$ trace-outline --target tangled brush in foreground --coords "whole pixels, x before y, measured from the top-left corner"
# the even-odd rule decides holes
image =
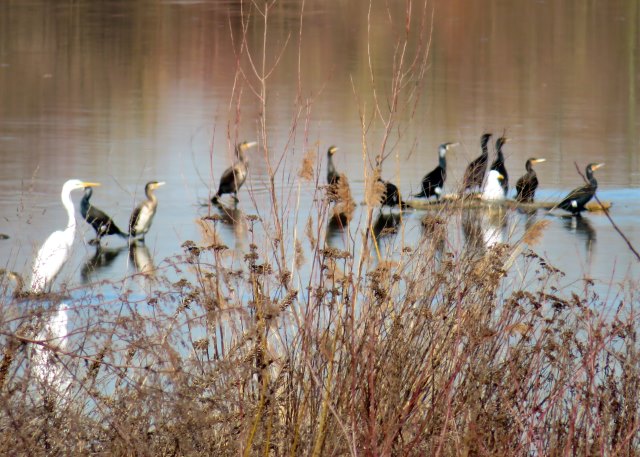
[[[322,246],[313,238],[310,280],[297,290],[292,273],[272,262],[278,256],[251,243],[241,268],[232,268],[225,245],[184,243],[185,254],[172,264],[172,273],[183,279],[154,288],[157,292],[141,298],[116,283],[113,301],[96,303],[92,296],[69,305],[70,334],[64,344],[42,331],[49,319],[61,319],[53,306],[36,302],[4,303],[2,314],[0,453],[42,455],[102,453],[120,455],[534,455],[636,455],[640,445],[638,414],[640,380],[635,309],[630,301],[604,315],[601,301],[586,285],[584,294],[566,297],[552,285],[560,273],[535,254],[524,249],[522,241],[532,241],[543,227],[537,226],[515,245],[499,244],[481,254],[446,252],[428,228],[421,244],[388,261],[362,262],[351,252]],[[537,281],[520,290],[507,271],[518,255]],[[50,376],[37,376],[43,359],[52,367]],[[425,221],[425,227],[443,227],[443,220]],[[221,221],[208,218],[212,234]]]

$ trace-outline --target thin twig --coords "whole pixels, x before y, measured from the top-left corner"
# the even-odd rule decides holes
[[[601,210],[603,211],[613,227],[623,239],[626,243],[635,256],[638,261],[640,261],[640,255],[636,249],[633,246],[630,241],[616,224],[611,217],[608,210],[602,203],[599,199],[595,193],[594,198],[600,206]],[[583,179],[584,181],[588,183],[588,181],[584,175],[580,170],[576,162],[573,163],[578,173]]]

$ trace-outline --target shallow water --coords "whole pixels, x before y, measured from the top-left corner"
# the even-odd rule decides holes
[[[161,204],[145,245],[130,254],[123,239],[105,240],[110,250],[94,260],[95,249],[85,243],[94,236],[90,227],[80,222],[75,252],[59,280],[75,284],[119,277],[181,252],[182,242],[202,239],[196,220],[210,210],[200,205],[213,193],[220,173],[231,163],[231,142],[258,138],[260,109],[247,58],[239,59],[248,79],[236,78],[238,39],[249,7],[238,2],[10,2],[0,3],[0,179],[0,231],[11,238],[0,241],[0,264],[28,275],[35,251],[49,233],[67,223],[58,197],[62,183],[71,177],[102,182],[91,202],[111,215],[122,228],[148,180],[164,180],[168,184],[156,192]],[[524,162],[529,156],[547,157],[547,162],[538,166],[541,200],[556,200],[581,182],[573,162],[583,169],[587,162],[607,162],[597,173],[600,199],[614,202],[611,215],[636,248],[640,248],[638,204],[640,181],[638,98],[638,6],[636,1],[582,2],[510,2],[494,0],[471,2],[438,0],[426,4],[425,40],[430,39],[428,66],[413,109],[404,110],[388,144],[383,176],[397,183],[405,195],[416,190],[422,176],[437,164],[437,145],[448,140],[462,143],[448,156],[448,191],[454,190],[468,162],[479,153],[479,137],[485,130],[514,139],[504,149],[512,184],[524,171]],[[270,13],[266,53],[270,63],[282,55],[267,84],[268,155],[274,165],[285,151],[275,184],[286,211],[301,208],[297,225],[302,232],[314,199],[313,184],[298,181],[297,172],[304,152],[315,149],[321,162],[330,143],[341,147],[335,158],[338,169],[348,174],[356,202],[364,201],[363,133],[359,113],[373,117],[370,60],[378,96],[385,108],[392,77],[394,44],[404,29],[404,2],[398,2],[398,11],[386,11],[386,1],[368,11],[368,2],[315,1],[306,1],[300,42],[301,1],[281,1]],[[586,276],[597,280],[601,292],[624,280],[640,278],[640,266],[603,214],[587,214],[581,221],[537,213],[537,218],[549,217],[550,225],[536,249],[552,264],[567,272],[566,285]],[[244,213],[269,216],[267,197],[268,174],[263,148],[250,152],[251,172],[238,206]],[[220,235],[240,263],[250,241],[246,226],[220,224]],[[402,232],[387,243],[411,245],[419,242],[421,211],[404,216]],[[246,33],[250,51],[260,53],[264,30],[253,14]],[[374,119],[366,133],[366,149],[373,156],[380,152],[381,122]],[[526,217],[514,212],[508,218],[515,235],[525,227]],[[412,33],[417,35],[424,4],[415,3]],[[460,223],[450,223],[452,244],[464,238]],[[340,244],[343,234],[337,233],[329,239]],[[309,104],[298,112],[297,99]],[[91,260],[99,269],[85,267]]]

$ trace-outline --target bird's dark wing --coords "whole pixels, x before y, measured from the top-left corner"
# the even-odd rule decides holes
[[[141,205],[140,205],[134,209],[131,215],[129,225],[129,233],[133,236],[137,235],[135,228],[136,225],[142,209]]]
[[[571,191],[557,206],[568,211],[574,211],[583,209],[585,204],[592,198],[595,193],[595,189],[590,185],[588,184],[577,188]],[[575,201],[575,205],[571,203]]]
[[[423,177],[422,183],[422,188],[420,193],[415,195],[415,197],[430,197],[436,194],[436,188],[442,188],[444,184],[444,170],[439,166]]]

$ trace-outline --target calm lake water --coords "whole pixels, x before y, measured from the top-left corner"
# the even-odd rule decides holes
[[[0,265],[29,275],[34,253],[51,231],[66,226],[66,215],[59,200],[60,187],[69,177],[101,182],[91,201],[124,228],[149,179],[168,182],[157,191],[160,206],[144,248],[130,254],[123,239],[106,239],[101,269],[89,268],[96,249],[86,244],[94,231],[81,221],[75,251],[60,280],[75,284],[117,278],[180,253],[183,241],[202,239],[197,220],[212,210],[202,206],[216,189],[218,177],[231,162],[233,141],[258,139],[260,115],[265,114],[272,166],[279,164],[275,184],[285,212],[300,208],[300,217],[286,226],[290,234],[296,224],[301,232],[313,207],[314,185],[296,178],[303,155],[315,149],[324,168],[327,147],[338,144],[335,165],[349,176],[356,202],[364,201],[363,138],[371,158],[381,151],[383,124],[374,115],[373,86],[384,110],[391,92],[395,45],[404,32],[405,2],[397,2],[397,10],[386,10],[391,2],[342,1],[332,0],[280,1],[271,9],[266,36],[267,68],[277,63],[267,82],[267,111],[263,114],[255,90],[260,90],[245,53],[238,59],[244,18],[248,17],[246,45],[260,67],[265,25],[250,5],[232,1],[67,1],[11,1],[0,2],[0,231],[11,238],[0,241]],[[640,182],[639,125],[639,5],[635,0],[581,1],[437,0],[413,3],[412,38],[407,55],[413,58],[424,17],[423,44],[430,43],[424,78],[405,80],[404,91],[415,94],[403,107],[385,150],[391,154],[384,164],[383,176],[397,183],[405,195],[416,191],[422,176],[437,164],[437,145],[450,140],[462,143],[448,156],[448,192],[456,188],[468,162],[479,154],[479,137],[486,130],[512,138],[504,149],[511,182],[515,184],[529,156],[546,157],[548,162],[537,166],[540,181],[539,200],[556,201],[582,182],[573,163],[607,162],[597,173],[600,199],[614,202],[611,215],[636,248],[640,248],[639,210]],[[548,217],[551,222],[536,250],[552,264],[567,272],[566,285],[585,277],[595,278],[602,293],[626,279],[640,279],[640,266],[603,214],[588,214],[580,221],[537,213],[536,219]],[[264,217],[268,227],[260,227],[259,235],[269,230],[268,177],[264,147],[250,152],[250,177],[240,194],[239,210]],[[220,224],[223,242],[237,251],[239,263],[250,242],[246,226]],[[421,235],[420,220],[425,212],[407,212],[400,235],[386,246],[417,243]],[[528,218],[512,211],[506,227],[500,226],[484,240],[522,233]],[[463,237],[462,220],[453,220],[448,230],[453,244]],[[329,234],[329,242],[340,244],[343,234]],[[367,120],[364,136],[361,114]]]

